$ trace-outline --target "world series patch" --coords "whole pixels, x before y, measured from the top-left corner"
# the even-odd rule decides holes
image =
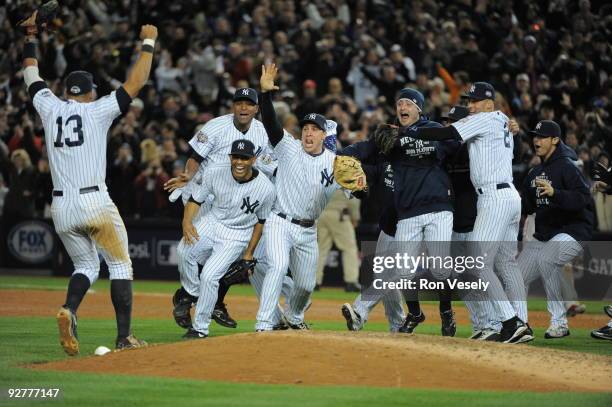
[[[196,137],[197,137],[197,141],[201,143],[206,143],[208,140],[208,136],[205,134],[201,132],[199,132]]]

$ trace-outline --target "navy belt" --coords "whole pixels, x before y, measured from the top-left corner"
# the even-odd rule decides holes
[[[314,226],[315,222],[314,220],[293,219],[293,218],[289,219],[289,218],[286,214],[282,213],[278,213],[277,215],[282,218],[288,220],[292,223],[298,225],[302,227],[307,228]]]
[[[501,184],[497,184],[496,187],[497,190],[508,188],[510,188],[510,184],[506,183],[499,183]],[[479,194],[483,194],[483,192],[482,188],[478,188],[478,190],[477,190]]]
[[[100,190],[98,186],[90,186],[92,187],[88,187],[79,189],[79,193],[81,194],[85,194],[93,192],[96,192]],[[63,191],[59,190],[55,190],[52,192],[52,196],[56,196],[60,197],[63,196]]]

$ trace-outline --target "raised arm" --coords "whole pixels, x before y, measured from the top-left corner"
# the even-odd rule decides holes
[[[28,30],[26,34],[24,47],[23,50],[23,61],[22,65],[24,69],[23,77],[27,87],[29,88],[31,84],[44,80],[39,76],[38,63],[36,56],[37,49],[36,38],[36,30]],[[39,11],[35,11],[29,18],[23,21],[20,25],[26,27],[36,27],[36,18]]]
[[[123,87],[129,95],[132,98],[136,97],[148,79],[152,63],[155,43],[158,34],[156,26],[150,25],[143,25],[140,34],[140,38],[143,42],[140,54],[129,75]]]
[[[262,99],[260,106],[263,124],[271,144],[275,147],[281,140],[284,133],[281,125],[277,118],[272,102],[272,91],[280,89],[274,83],[278,70],[275,64],[262,65],[262,74],[260,79],[260,83],[262,94]]]

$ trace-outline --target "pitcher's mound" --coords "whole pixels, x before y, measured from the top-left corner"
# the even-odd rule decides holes
[[[361,332],[285,332],[238,334],[149,347],[142,349],[112,353],[102,357],[79,358],[31,366],[35,369],[61,370],[170,377],[206,380],[277,384],[334,385],[525,391],[611,391],[609,379],[612,375],[612,357],[547,350],[517,345],[507,345],[425,335],[397,335]]]

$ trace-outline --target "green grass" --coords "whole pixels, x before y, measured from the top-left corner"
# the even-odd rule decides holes
[[[197,381],[114,375],[37,371],[25,368],[24,364],[61,360],[66,358],[57,342],[55,320],[47,317],[0,317],[0,388],[17,387],[60,387],[63,393],[62,400],[31,401],[27,400],[9,401],[1,394],[0,405],[57,405],[118,406],[136,405],[157,406],[184,404],[210,406],[372,406],[407,405],[430,406],[448,405],[491,406],[607,406],[612,404],[612,393],[605,394],[456,391],[327,386],[313,387],[297,385],[263,385]],[[90,355],[98,345],[113,346],[114,321],[103,319],[81,319],[79,323],[82,355]],[[571,337],[551,342],[538,339],[532,345],[612,355],[610,343],[589,339],[587,330],[573,329]],[[171,320],[139,319],[134,321],[135,333],[152,343],[164,343],[178,341],[182,332]],[[65,290],[67,278],[32,278],[0,276],[0,288],[28,288]],[[138,281],[134,287],[140,292],[172,293],[177,283]],[[235,330],[212,326],[211,333],[216,336],[253,330],[254,321],[239,321],[239,328]],[[355,296],[339,290],[325,289],[315,294],[315,298],[351,300]],[[312,321],[314,330],[346,330],[343,321],[332,322]],[[419,333],[439,334],[436,320],[419,327]],[[250,286],[232,288],[232,295],[253,295]],[[387,329],[384,323],[370,323],[366,330],[383,331]],[[108,290],[108,281],[100,281],[94,286],[94,290]],[[468,336],[469,327],[459,326],[459,336]],[[534,301],[530,308],[543,306],[544,302]],[[535,330],[539,339],[543,336],[543,330]],[[228,354],[228,363],[241,363],[232,359]],[[590,311],[595,312],[595,305],[589,304]],[[202,368],[213,368],[205,365],[201,360]]]

